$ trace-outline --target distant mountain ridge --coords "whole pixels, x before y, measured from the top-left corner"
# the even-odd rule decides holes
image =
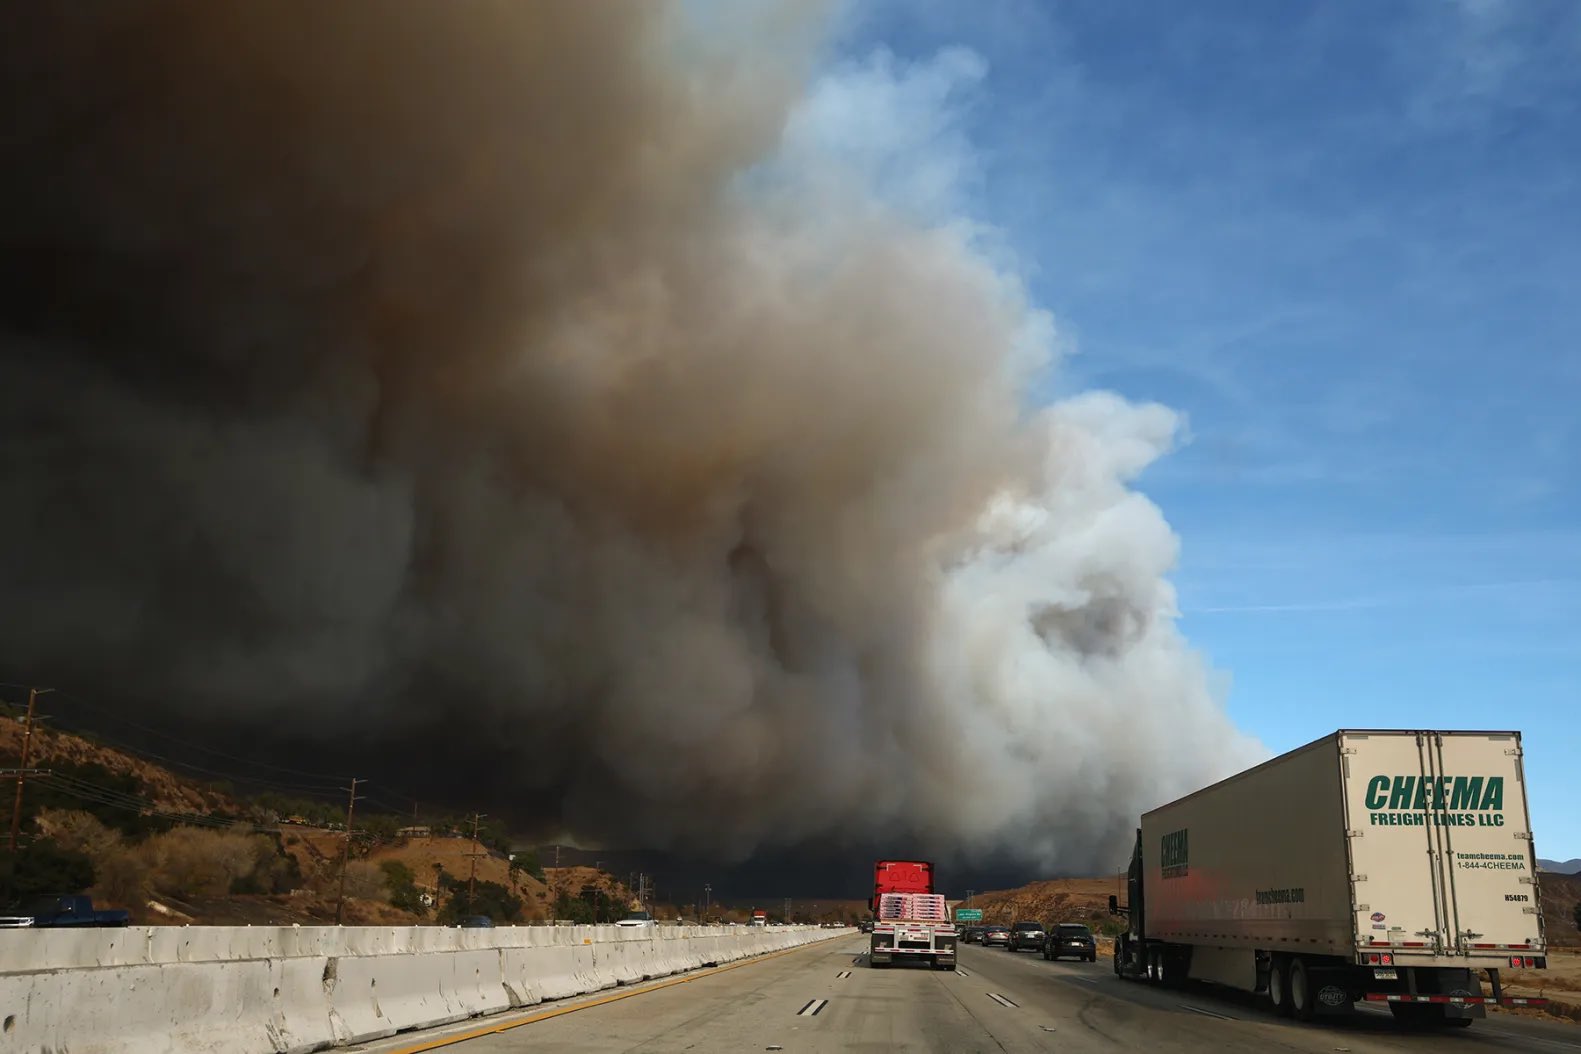
[[[1572,875],[1581,874],[1581,857],[1561,862],[1538,858],[1537,865],[1539,870],[1554,873]]]

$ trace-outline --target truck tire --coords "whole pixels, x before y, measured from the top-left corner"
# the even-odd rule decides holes
[[[1283,956],[1274,956],[1270,963],[1268,979],[1268,995],[1274,1011],[1280,1016],[1287,1017],[1291,1014],[1289,987],[1288,963]]]
[[[1292,1016],[1299,1021],[1310,1021],[1316,1016],[1316,988],[1309,967],[1302,956],[1294,956],[1289,960],[1288,971],[1289,1002]]]

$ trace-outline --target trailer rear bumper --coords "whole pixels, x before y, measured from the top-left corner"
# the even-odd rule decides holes
[[[1514,1007],[1546,1007],[1549,1002],[1546,998],[1534,997],[1494,997],[1435,994],[1420,994],[1369,992],[1360,997],[1367,1002],[1385,1003],[1459,1005],[1496,1005]]]

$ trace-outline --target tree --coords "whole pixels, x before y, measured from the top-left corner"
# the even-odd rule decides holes
[[[535,853],[531,850],[523,850],[515,853],[509,864],[509,870],[513,872],[519,872],[529,875],[541,882],[545,881],[545,875],[542,867]]]
[[[421,899],[421,893],[416,885],[414,872],[404,863],[398,860],[384,860],[380,864],[392,906],[420,916],[426,915],[427,909]]]
[[[1581,929],[1581,900],[1578,901],[1573,910],[1574,921],[1578,929]]]
[[[469,897],[468,882],[443,876],[442,881],[450,890],[438,919],[441,924],[452,924],[464,917],[483,914],[498,922],[502,921],[514,923],[520,921],[523,907],[522,901],[501,884],[482,880],[477,881]]]
[[[40,895],[80,893],[94,884],[95,874],[92,862],[83,853],[61,847],[46,839],[39,839],[0,859],[0,902],[11,903]]]

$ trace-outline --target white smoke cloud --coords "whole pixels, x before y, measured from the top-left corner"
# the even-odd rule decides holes
[[[394,758],[422,759],[439,730],[490,755],[467,774],[591,837],[740,857],[764,846],[909,835],[921,851],[999,850],[1064,871],[1110,867],[1141,810],[1229,771],[1258,750],[1230,726],[1173,622],[1175,539],[1156,507],[1128,485],[1175,441],[1175,415],[1099,393],[1036,409],[1026,393],[1057,362],[1058,328],[1029,301],[1004,238],[970,216],[983,171],[962,125],[987,64],[963,50],[909,65],[882,53],[802,85],[793,41],[812,36],[772,6],[755,35],[733,22],[730,50],[653,4],[615,20],[592,5],[418,6],[375,28],[338,14],[307,43],[269,8],[203,14],[152,55],[118,57],[170,69],[170,98],[127,97],[117,65],[70,83],[108,114],[92,174],[49,152],[10,159],[6,200],[27,203],[30,234],[64,261],[42,315],[7,305],[0,391],[29,391],[28,409],[0,398],[16,465],[5,498],[42,515],[0,526],[6,580],[20,599],[0,619],[19,661],[58,666],[67,656],[109,682],[133,678],[245,730],[284,720],[327,740],[355,727]],[[255,43],[224,75],[281,110],[249,124],[221,118],[205,56],[238,34]]]

